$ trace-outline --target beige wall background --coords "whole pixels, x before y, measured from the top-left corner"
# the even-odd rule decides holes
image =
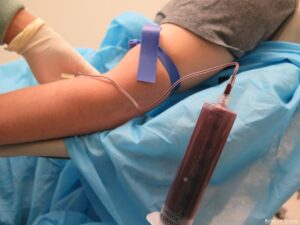
[[[59,33],[70,43],[75,47],[84,47],[97,48],[105,33],[106,28],[113,17],[114,17],[125,11],[136,11],[150,18],[154,18],[155,14],[168,0],[84,0],[23,0],[19,0],[24,3],[27,9],[35,15],[45,20],[55,31]],[[0,53],[0,64],[6,63],[20,57],[17,55],[3,50],[1,46]]]

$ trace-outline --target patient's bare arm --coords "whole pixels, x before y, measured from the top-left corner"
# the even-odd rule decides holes
[[[113,128],[121,124],[138,115],[138,113],[131,103],[112,85],[106,82],[85,78],[77,78],[69,80],[63,80],[24,89],[1,95],[0,96],[0,145],[19,143],[63,137],[88,133]],[[183,29],[174,25],[168,24],[162,26],[160,45],[171,57],[177,66],[181,75],[182,76],[195,71],[231,61],[233,59],[229,52],[224,48],[206,41]],[[154,101],[170,86],[169,78],[165,70],[162,65],[158,62],[157,75],[157,82],[154,84],[147,84],[136,81],[136,77],[139,57],[139,45],[128,53],[116,68],[104,75],[113,79],[121,86],[125,89],[137,100],[141,106],[145,106]],[[181,90],[186,89],[198,83],[203,79],[200,78],[182,83]]]

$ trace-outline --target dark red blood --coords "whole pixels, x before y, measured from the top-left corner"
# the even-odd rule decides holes
[[[236,114],[219,105],[205,103],[200,114],[186,152],[179,168],[175,179],[169,191],[168,195],[161,213],[161,218],[166,225],[187,225],[192,223],[200,204],[200,201],[211,177],[234,122],[236,117]]]

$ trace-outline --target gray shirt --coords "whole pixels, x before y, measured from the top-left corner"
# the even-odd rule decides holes
[[[294,11],[296,7],[297,0],[171,0],[164,8],[160,10],[156,16],[155,21],[160,24],[167,23],[171,23],[182,27],[203,38],[219,45],[224,46],[236,57],[240,57],[246,52],[254,48],[258,43],[271,37],[272,35],[287,18]]]

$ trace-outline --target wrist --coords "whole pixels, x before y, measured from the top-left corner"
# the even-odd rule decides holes
[[[15,16],[10,24],[8,29],[6,33],[4,38],[4,42],[5,44],[9,44],[17,35],[23,31],[25,27],[31,23],[36,17],[35,17],[25,10],[23,9],[21,9]]]

